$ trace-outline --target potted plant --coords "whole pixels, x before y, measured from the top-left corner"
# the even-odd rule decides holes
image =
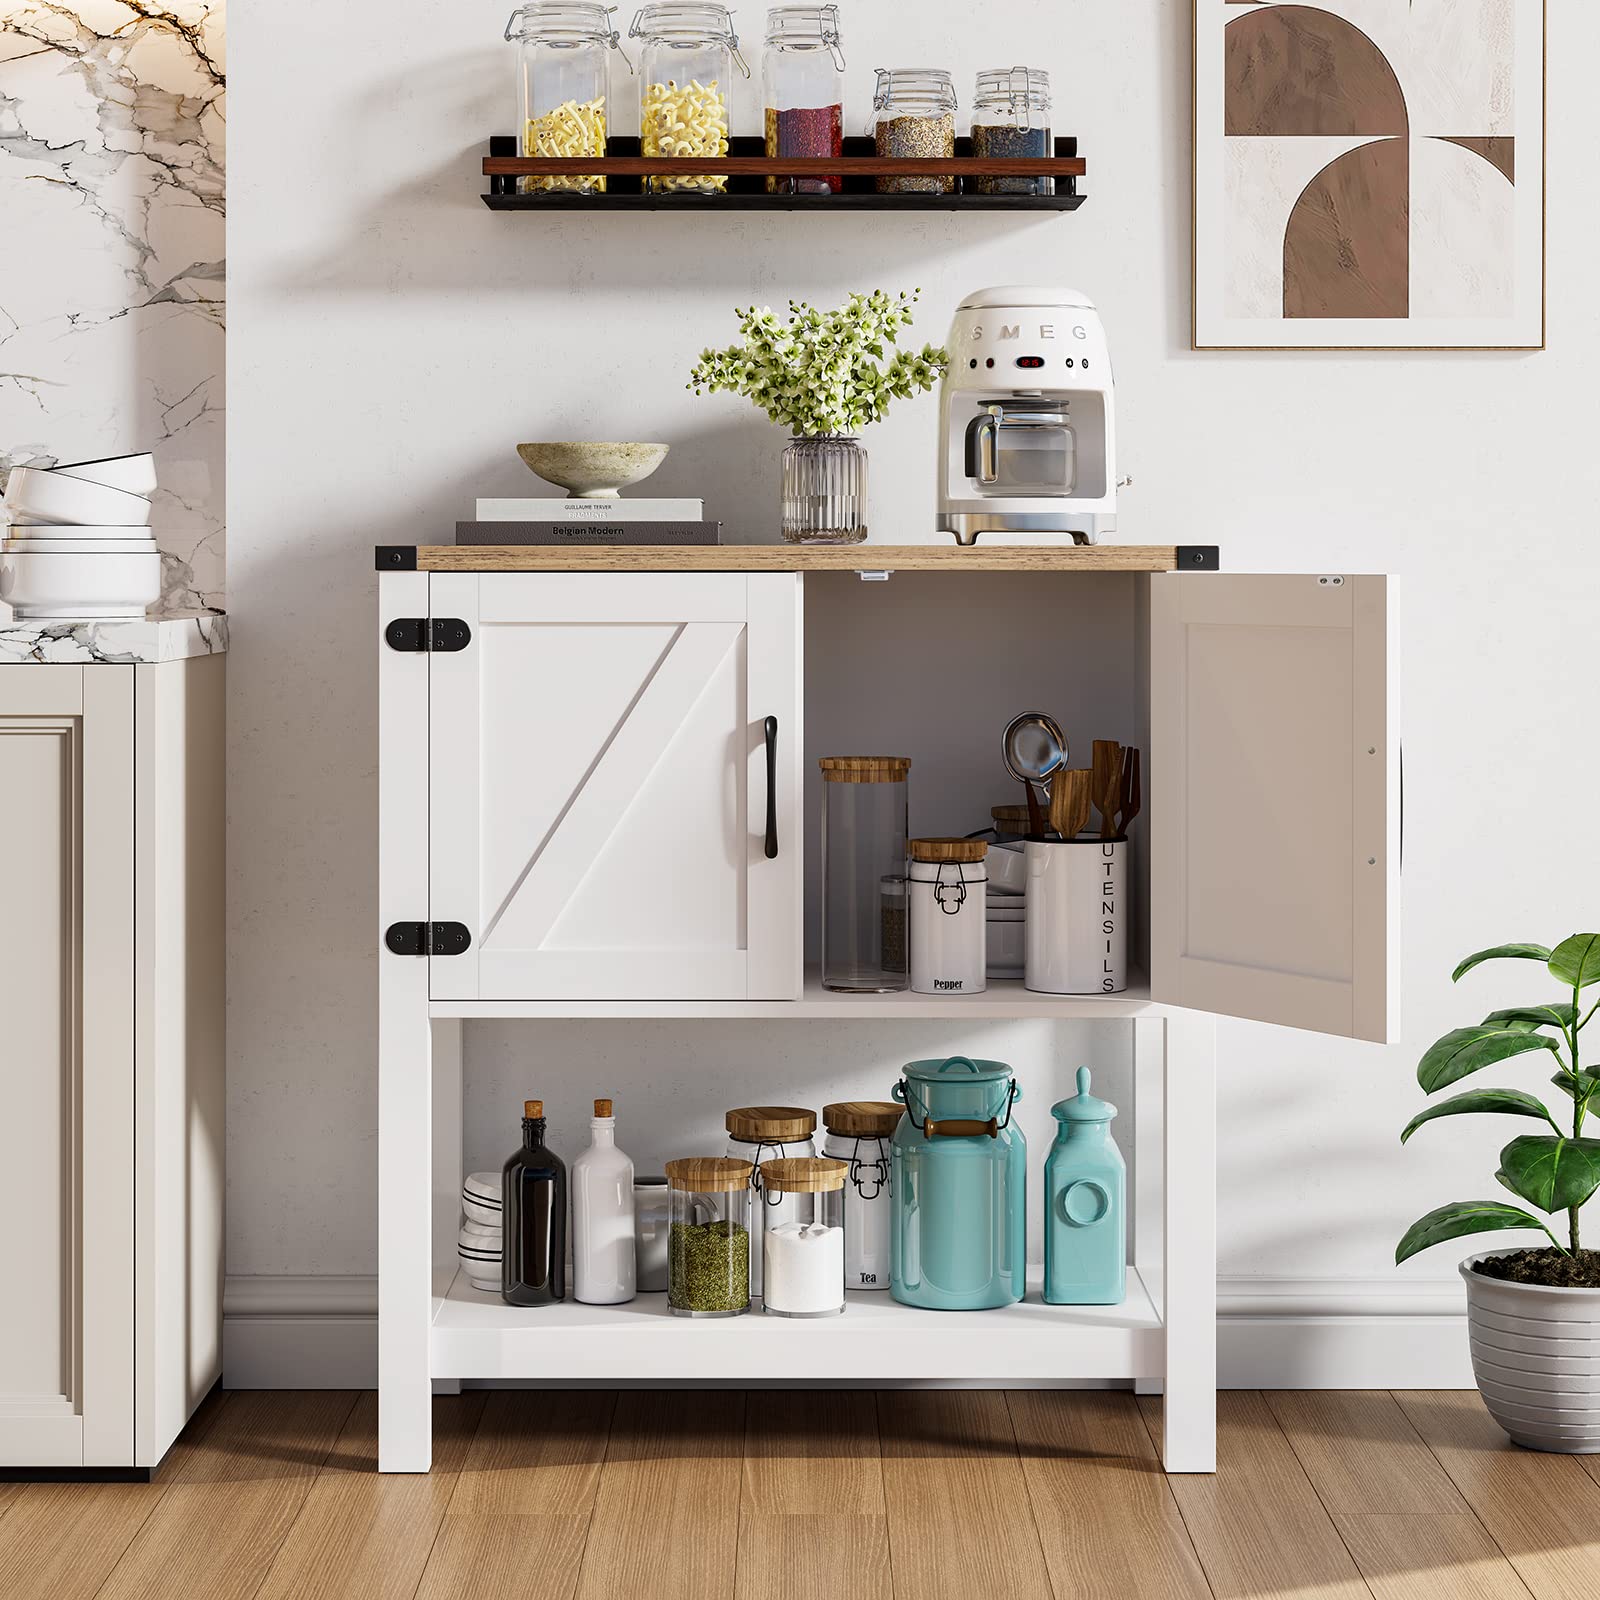
[[[1582,1062],[1581,1033],[1600,1007],[1600,998],[1585,1005],[1584,989],[1600,982],[1600,934],[1578,934],[1549,949],[1537,944],[1508,944],[1471,954],[1455,968],[1454,981],[1484,961],[1502,958],[1542,962],[1566,998],[1494,1011],[1478,1025],[1452,1030],[1428,1049],[1417,1068],[1420,1086],[1431,1095],[1488,1066],[1537,1052],[1556,1069],[1550,1081],[1571,1101],[1561,1108],[1570,1133],[1539,1097],[1515,1088],[1477,1088],[1456,1094],[1417,1113],[1400,1136],[1403,1144],[1419,1126],[1441,1117],[1469,1113],[1507,1114],[1543,1122],[1547,1129],[1514,1137],[1502,1150],[1496,1179],[1510,1193],[1547,1216],[1564,1218],[1565,1243],[1539,1215],[1502,1199],[1451,1202],[1415,1221],[1397,1246],[1396,1263],[1445,1240],[1496,1230],[1536,1228],[1550,1238],[1549,1246],[1492,1250],[1470,1257],[1459,1266],[1467,1287],[1469,1335],[1475,1376],[1487,1408],[1515,1442],[1535,1449],[1586,1453],[1600,1451],[1600,1251],[1581,1247],[1580,1212],[1600,1185],[1600,1140],[1583,1134],[1592,1099],[1600,1092],[1600,1061]]]
[[[948,353],[928,344],[919,353],[895,348],[901,330],[909,325],[920,290],[893,296],[878,289],[869,294],[853,293],[842,307],[823,313],[805,302],[791,301],[786,323],[768,307],[736,311],[743,340],[721,350],[706,349],[692,369],[688,386],[696,395],[726,391],[746,396],[793,436],[783,455],[781,533],[786,541],[797,543],[855,543],[867,538],[866,455],[855,434],[884,416],[891,401],[930,390],[948,366]]]

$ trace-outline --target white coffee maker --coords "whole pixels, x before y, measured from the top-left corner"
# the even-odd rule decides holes
[[[951,360],[941,386],[938,528],[966,546],[980,536],[995,542],[1073,542],[1090,545],[1115,528],[1116,485],[1113,377],[1103,327],[1089,297],[1073,289],[1007,286],[980,290],[960,302],[947,342]]]

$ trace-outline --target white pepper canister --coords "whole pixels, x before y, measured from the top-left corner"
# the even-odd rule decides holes
[[[890,1140],[904,1107],[894,1102],[840,1102],[823,1107],[824,1155],[847,1162],[844,1192],[845,1252],[845,1281],[848,1289],[888,1291],[890,1284],[889,1258],[892,1203]]]
[[[916,993],[957,995],[983,992],[986,988],[986,840],[958,838],[922,838],[909,841],[910,957],[911,989]]]
[[[725,1126],[729,1136],[727,1155],[752,1164],[751,1189],[758,1202],[761,1196],[760,1164],[771,1159],[811,1158],[818,1155],[813,1137],[817,1124],[816,1113],[804,1108],[781,1106],[752,1106],[733,1109],[725,1114]],[[758,1244],[751,1252],[750,1294],[757,1299],[762,1293],[762,1253]],[[781,1205],[777,1221],[791,1220],[798,1213],[789,1196]],[[756,1213],[759,1228],[761,1213]]]

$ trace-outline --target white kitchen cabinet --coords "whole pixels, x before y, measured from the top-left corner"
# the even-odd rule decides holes
[[[218,654],[162,662],[74,661],[71,638],[45,637],[37,654],[0,666],[0,780],[8,838],[3,891],[10,934],[0,964],[0,1201],[10,1293],[0,1327],[0,1467],[134,1471],[153,1468],[220,1373],[223,1142],[222,791],[223,658]],[[41,662],[45,649],[70,659]]]
[[[1002,1363],[1010,1382],[1117,1379],[1163,1391],[1168,1470],[1213,1470],[1215,1401],[1214,1014],[1383,1040],[1397,1029],[1399,794],[1393,598],[1383,576],[1219,574],[1214,553],[1142,548],[863,547],[850,550],[380,550],[380,1290],[380,1462],[385,1471],[427,1468],[430,1383],[475,1380],[970,1380]],[[1134,1027],[1135,1167],[1128,1302],[1116,1308],[1021,1307],[960,1317],[864,1299],[834,1324],[744,1318],[709,1331],[632,1307],[514,1310],[463,1290],[452,1270],[461,1160],[462,1018],[707,1018],[1124,1019]],[[1038,706],[1056,713],[1076,740],[1112,735],[1146,750],[1145,812],[1134,837],[1133,984],[1119,995],[1045,996],[999,980],[974,996],[832,995],[805,971],[806,930],[818,921],[818,756],[870,752],[910,755],[913,833],[967,833],[1008,793],[997,738],[1012,713]],[[779,719],[770,785],[763,731]]]

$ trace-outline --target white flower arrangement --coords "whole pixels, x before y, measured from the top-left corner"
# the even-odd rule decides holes
[[[853,293],[842,307],[824,313],[804,302],[791,301],[787,324],[768,307],[736,310],[743,340],[722,350],[706,349],[691,371],[689,387],[696,395],[726,391],[746,396],[780,426],[799,436],[851,434],[883,418],[891,401],[930,390],[949,365],[948,351],[927,343],[920,352],[896,349],[885,365],[887,348],[897,344],[899,332],[910,324],[920,289],[890,297],[886,292]]]

